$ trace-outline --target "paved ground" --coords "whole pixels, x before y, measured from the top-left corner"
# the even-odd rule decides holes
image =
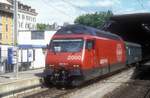
[[[0,98],[7,96],[15,96],[17,92],[18,93],[21,92],[25,92],[25,88],[26,90],[39,87],[42,84],[41,79],[43,78],[41,78],[43,70],[44,69],[37,69],[35,70],[26,71],[22,72],[19,72],[18,77],[19,78],[16,78],[14,73],[11,73],[0,75]]]
[[[6,83],[10,82],[8,83],[21,80],[26,79],[38,77],[41,77],[42,74],[41,73],[43,72],[43,68],[41,69],[32,70],[28,71],[20,72],[19,71],[18,78],[16,78],[16,74],[15,73],[1,74],[0,77],[0,84]]]

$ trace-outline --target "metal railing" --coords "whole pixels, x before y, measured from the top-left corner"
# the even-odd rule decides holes
[[[9,60],[8,54],[7,50],[1,50],[0,63],[0,75],[7,73],[11,73],[16,72],[16,64],[9,64],[10,61]],[[31,64],[33,62],[18,62],[19,71],[25,71],[30,70]]]

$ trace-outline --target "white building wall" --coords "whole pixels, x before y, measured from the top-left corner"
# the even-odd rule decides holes
[[[32,69],[37,68],[41,68],[45,66],[45,54],[44,54],[42,49],[40,48],[36,48],[35,51],[35,60],[32,62],[31,67]]]
[[[31,38],[31,31],[26,31],[22,32],[19,32],[18,41],[19,48],[21,46],[25,46],[24,48],[20,48],[19,51],[19,63],[22,64],[20,63],[25,63],[29,60],[29,62],[31,62],[30,68],[32,69],[37,68],[41,68],[45,66],[45,51],[44,53],[43,49],[44,51],[43,46],[45,47],[47,43],[48,44],[49,43],[52,37],[55,33],[57,31],[45,31],[44,39],[40,40],[42,39],[38,40],[39,39],[33,40]],[[4,45],[0,45],[1,51],[1,60],[2,62],[6,60],[8,55],[8,48],[13,48],[13,46]],[[0,73],[4,70],[4,66],[0,66]],[[30,53],[31,51],[31,54],[29,58],[28,54],[27,51],[28,51],[31,50]],[[33,54],[32,52],[33,50],[34,52]],[[31,59],[34,58],[34,60]],[[28,60],[27,59],[28,57]]]
[[[52,37],[56,32],[57,31],[45,31],[44,34],[44,39],[38,39],[34,40],[36,39],[31,39],[31,31],[21,31],[19,32],[18,43],[20,45],[37,45],[42,46],[47,44],[51,41],[50,40]]]
[[[24,46],[28,45],[32,45],[33,47],[32,49],[36,50],[35,51],[35,60],[32,62],[31,67],[32,69],[36,68],[40,68],[45,66],[45,52],[43,50],[43,46],[46,46],[50,41],[52,37],[56,32],[57,31],[45,31],[44,38],[43,40],[39,40],[35,39],[37,40],[32,40],[31,37],[31,31],[21,31],[23,32],[19,32],[18,43],[20,45],[24,45]],[[38,46],[40,47],[37,47]]]
[[[36,26],[37,22],[36,21],[36,16],[35,15],[31,15],[26,13],[20,12],[18,12],[18,30],[36,30]]]

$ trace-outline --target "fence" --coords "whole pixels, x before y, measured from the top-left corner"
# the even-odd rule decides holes
[[[13,72],[13,66],[12,65],[8,65],[7,62],[7,57],[5,57],[1,56],[0,61],[0,74],[6,73],[9,72]]]
[[[16,56],[14,55],[16,52],[15,50],[14,52],[14,47],[12,46],[0,46],[0,74],[11,73],[11,72],[15,72],[16,68]],[[19,61],[18,63],[19,71],[22,71],[29,70],[32,62],[34,61],[34,58],[35,54],[34,49],[24,49],[20,48],[19,51],[18,61]]]
[[[0,74],[6,73],[9,72],[13,72],[14,68],[13,70],[13,65],[8,65],[7,60],[8,62],[8,50],[6,50],[12,46],[8,46],[4,45],[5,46],[1,46],[0,49]]]

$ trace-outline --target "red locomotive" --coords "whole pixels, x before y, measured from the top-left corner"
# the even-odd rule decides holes
[[[96,29],[94,28],[81,25],[68,25],[70,26],[63,27],[59,30],[56,32],[47,48],[46,62],[45,71],[44,69],[45,76],[45,80],[46,82],[50,82],[53,84],[60,84],[64,85],[69,84],[76,86],[81,84],[96,77],[115,71],[124,68],[126,65],[127,60],[126,55],[126,46],[124,41],[118,36],[114,34]],[[138,58],[139,62],[140,58]]]

